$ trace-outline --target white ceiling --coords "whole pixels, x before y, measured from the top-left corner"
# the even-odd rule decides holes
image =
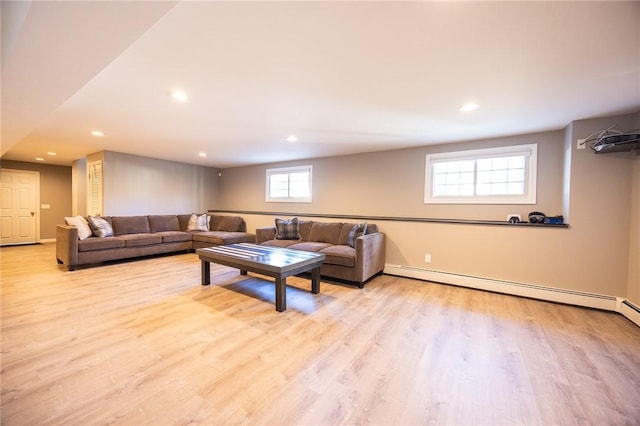
[[[10,2],[2,0],[2,158],[33,162],[41,156],[46,164],[68,164],[91,153],[107,150],[222,168],[242,165],[357,153],[525,133],[563,128],[573,120],[640,110],[640,2],[215,2],[211,1],[153,2]],[[168,93],[177,87],[189,93],[187,103],[174,103]],[[469,100],[481,104],[477,110],[463,114],[458,108]],[[96,128],[106,134],[102,139],[89,135]],[[292,133],[299,138],[294,144],[285,140]]]

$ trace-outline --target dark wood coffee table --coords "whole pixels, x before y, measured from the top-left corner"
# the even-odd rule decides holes
[[[293,275],[297,275],[304,272],[311,272],[311,291],[314,295],[320,292],[320,267],[325,258],[325,254],[276,247],[264,246],[246,243],[235,244],[197,249],[196,251],[201,261],[201,271],[202,285],[210,285],[210,263],[215,263],[240,269],[240,274],[245,275],[249,271],[275,278],[275,303],[277,312],[282,312],[286,310],[286,278]]]

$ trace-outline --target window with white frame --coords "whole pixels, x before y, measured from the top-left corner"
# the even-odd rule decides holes
[[[266,174],[266,202],[312,202],[312,165],[307,166],[302,166],[271,169],[267,169]]]
[[[537,144],[523,145],[435,154],[426,154],[425,193],[425,203],[430,204],[536,204]]]

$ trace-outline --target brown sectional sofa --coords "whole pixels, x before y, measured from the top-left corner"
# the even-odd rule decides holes
[[[299,239],[286,240],[276,238],[276,227],[265,227],[256,229],[256,244],[317,252],[325,254],[325,260],[321,268],[321,275],[356,283],[362,289],[367,280],[383,271],[385,262],[385,234],[378,231],[377,225],[368,223],[366,234],[355,238],[354,248],[348,245],[349,234],[356,223],[330,223],[310,221],[299,221]]]
[[[78,238],[78,228],[67,225],[58,225],[56,233],[56,255],[58,263],[67,265],[69,270],[73,270],[79,265],[158,254],[194,250],[198,248],[244,242],[255,242],[255,235],[246,231],[246,224],[242,218],[237,216],[210,216],[209,231],[187,231],[191,214],[179,215],[119,216],[102,217],[112,226],[114,236],[102,237],[91,236],[82,240]]]

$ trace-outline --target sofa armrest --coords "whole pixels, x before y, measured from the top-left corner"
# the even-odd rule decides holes
[[[78,263],[78,230],[76,227],[65,225],[57,225],[56,232],[56,257],[59,263],[66,264],[69,270],[73,270]]]
[[[257,228],[256,231],[256,244],[261,244],[262,242],[275,239],[276,231],[275,227],[263,227],[261,228]]]
[[[384,269],[385,263],[386,237],[384,233],[376,232],[378,233],[367,234],[357,238],[355,241],[356,257],[356,275],[362,287],[362,283]]]

